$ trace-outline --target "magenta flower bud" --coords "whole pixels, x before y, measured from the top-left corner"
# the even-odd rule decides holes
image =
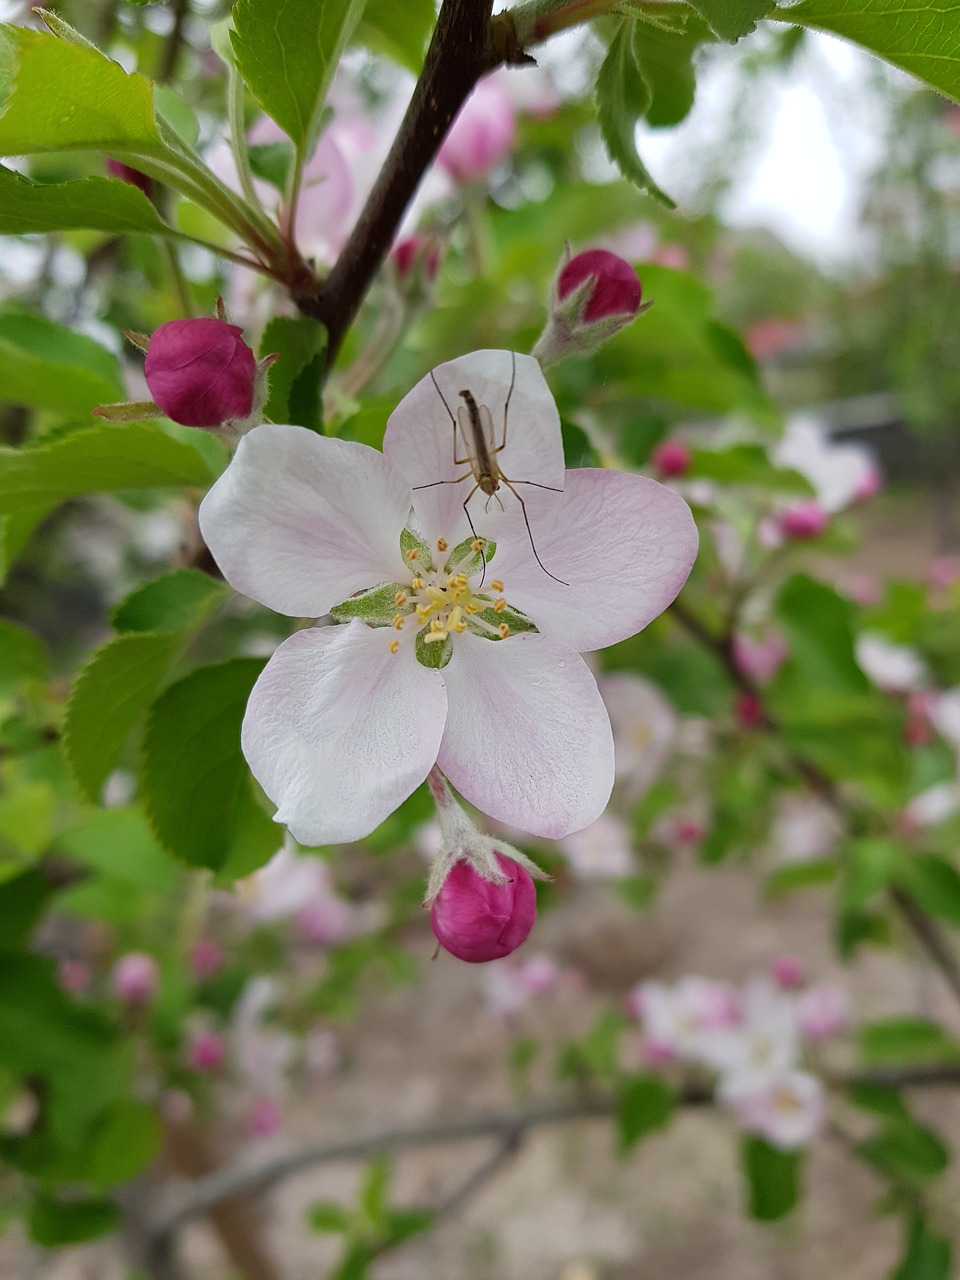
[[[154,180],[148,175],[113,158],[107,158],[106,167],[110,176],[126,182],[139,188],[148,198],[152,198],[154,190]]]
[[[187,1047],[186,1059],[189,1069],[201,1074],[212,1074],[220,1070],[225,1060],[226,1054],[225,1044],[221,1036],[211,1031],[199,1031],[192,1036]]]
[[[160,326],[150,338],[144,369],[147,384],[154,401],[168,418],[183,425],[197,427],[217,427],[246,419],[254,407],[257,365],[253,352],[241,338],[242,328],[211,317],[175,320]]]
[[[639,308],[641,299],[641,284],[635,271],[626,261],[615,254],[604,250],[591,250],[575,255],[561,270],[557,280],[557,295],[562,302],[579,286],[592,277],[595,281],[580,312],[581,322],[589,324],[612,316],[634,318]]]
[[[802,540],[816,537],[823,533],[829,521],[829,516],[815,499],[803,499],[779,513],[778,521],[782,534],[787,538],[793,540]]]
[[[692,451],[688,446],[677,440],[666,440],[654,448],[650,456],[652,466],[661,478],[679,477],[687,473],[692,461]]]
[[[762,725],[764,720],[764,710],[761,700],[757,694],[750,691],[742,690],[737,693],[734,705],[735,716],[739,724],[746,729],[753,729]]]
[[[505,883],[494,883],[482,877],[470,863],[464,860],[457,861],[450,870],[431,906],[431,926],[440,944],[454,956],[471,963],[481,963],[507,956],[523,943],[531,931],[536,915],[536,895],[532,879],[526,870],[511,859],[495,854],[501,872],[511,878]]]
[[[199,939],[192,947],[190,953],[190,967],[192,975],[200,981],[214,976],[221,971],[226,961],[222,950],[216,942],[210,939]]]
[[[440,264],[440,253],[435,241],[431,237],[411,236],[398,241],[391,252],[391,258],[398,276],[402,280],[407,280],[416,269],[427,283],[432,282],[436,277]]]
[[[786,989],[792,989],[802,986],[805,980],[805,972],[802,962],[795,956],[788,954],[781,954],[774,957],[771,966],[771,972],[774,982],[780,987]]]
[[[111,981],[113,991],[124,1002],[131,1005],[145,1005],[151,1002],[155,995],[158,983],[159,973],[157,963],[153,957],[145,953],[133,952],[126,954],[119,959],[113,970]]]

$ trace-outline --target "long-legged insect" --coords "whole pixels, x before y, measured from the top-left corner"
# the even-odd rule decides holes
[[[493,496],[504,510],[498,491],[501,484],[508,488],[520,504],[532,551],[539,566],[546,575],[561,585],[570,585],[554,575],[543,565],[536,547],[525,504],[515,485],[524,484],[554,492],[563,492],[558,488],[531,481],[511,480],[501,471],[496,457],[506,446],[509,408],[516,381],[516,355],[512,352],[512,376],[504,407],[502,436],[499,444],[494,445],[495,433],[491,414],[487,405],[479,405],[469,389],[461,389],[458,394],[464,401],[454,416],[432,372],[430,376],[452,424],[453,436],[453,459],[455,465],[467,465],[470,469],[458,478],[414,486],[416,490],[447,484],[459,484],[471,477],[476,481],[462,504],[473,538],[479,538],[467,506],[479,488],[487,497],[486,510]],[[457,436],[458,426],[468,452],[466,457],[457,457]],[[486,563],[484,559],[481,587],[485,576]],[[468,451],[472,442],[473,452]]]

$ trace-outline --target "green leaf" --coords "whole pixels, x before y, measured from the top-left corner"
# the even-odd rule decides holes
[[[280,359],[272,366],[269,376],[269,396],[264,411],[267,418],[277,423],[291,423],[319,431],[322,424],[321,392],[322,376],[322,357],[326,347],[326,332],[323,326],[308,318],[276,317],[266,326],[260,345],[261,357],[275,353],[280,353]]]
[[[776,6],[773,0],[686,0],[696,10],[722,41],[732,43],[753,32],[757,22],[771,12]]]
[[[769,874],[765,883],[765,893],[770,898],[779,898],[803,889],[821,887],[832,882],[838,874],[837,862],[826,859],[815,859],[810,861],[779,867]]]
[[[54,888],[47,876],[37,868],[32,868],[0,884],[0,919],[4,923],[0,933],[0,952],[17,951],[25,948],[33,930],[54,893]]]
[[[846,38],[915,76],[960,103],[960,25],[952,0],[922,0],[906,5],[899,0],[802,0],[799,4],[776,9],[775,17],[780,20],[828,31]]]
[[[51,842],[57,802],[55,791],[48,782],[35,778],[9,789],[0,796],[0,840],[4,840],[28,856],[35,857],[43,853]]]
[[[949,1239],[932,1232],[926,1220],[920,1214],[914,1214],[907,1221],[904,1259],[894,1273],[893,1280],[949,1280],[951,1273],[952,1245]]]
[[[634,34],[636,23],[634,19],[624,19],[610,46],[599,71],[596,88],[598,123],[609,154],[626,178],[669,208],[675,207],[673,202],[657,185],[641,160],[636,146],[635,132],[638,121],[645,115],[652,101],[652,95],[637,63],[634,51]]]
[[[450,662],[453,650],[452,637],[448,634],[443,641],[426,642],[427,627],[417,633],[415,640],[415,652],[417,661],[426,668],[436,670],[442,670]]]
[[[860,1053],[868,1064],[880,1064],[948,1059],[957,1060],[958,1046],[937,1023],[918,1017],[900,1017],[878,1020],[861,1028],[859,1032]]]
[[[902,864],[902,880],[912,895],[924,910],[949,922],[960,928],[960,874],[953,865],[937,855],[918,855]]]
[[[98,1118],[95,1140],[89,1155],[89,1180],[100,1191],[131,1179],[141,1172],[156,1156],[162,1143],[163,1131],[159,1118],[153,1108],[138,1100],[130,1098],[119,1101]]]
[[[15,516],[0,516],[0,587],[5,583],[11,568],[29,541],[33,532],[48,514],[50,509],[47,504],[20,512]]]
[[[208,485],[213,475],[197,449],[171,438],[156,426],[143,423],[97,425],[77,430],[50,442],[20,449],[0,448],[0,515],[18,514],[44,504],[52,505],[78,495],[92,492]]]
[[[862,1109],[889,1119],[906,1119],[910,1116],[899,1091],[893,1087],[867,1081],[851,1085],[848,1090],[848,1096],[851,1103]]]
[[[392,1172],[391,1162],[385,1155],[374,1159],[368,1168],[361,1191],[360,1206],[367,1221],[376,1228],[381,1225],[388,1203],[388,1196]]]
[[[133,591],[115,609],[112,616],[113,627],[122,632],[169,632],[191,630],[202,624],[230,593],[230,588],[222,581],[193,568],[182,568],[162,576]]]
[[[913,1184],[920,1184],[942,1172],[949,1162],[949,1151],[937,1135],[907,1117],[890,1121],[882,1131],[858,1145],[857,1151],[862,1158],[889,1176]]]
[[[95,811],[83,821],[58,837],[58,846],[73,859],[96,873],[98,877],[117,881],[127,892],[131,886],[164,894],[174,890],[180,877],[180,867],[157,842],[144,814],[138,808],[130,806]]]
[[[347,1232],[351,1223],[350,1213],[341,1206],[332,1202],[319,1202],[310,1206],[307,1212],[307,1218],[312,1229],[320,1233],[338,1234]]]
[[[675,1098],[671,1089],[657,1076],[648,1074],[631,1077],[620,1087],[617,1105],[617,1126],[620,1153],[624,1153],[632,1148],[640,1138],[666,1126],[671,1118],[675,1107]]]
[[[759,445],[739,444],[723,449],[693,448],[688,475],[692,478],[703,478],[715,480],[725,484],[758,487],[772,491],[812,495],[813,491],[808,481],[798,473],[775,467],[771,462],[767,450]]]
[[[404,0],[404,4],[374,3],[367,7],[358,30],[358,38],[377,52],[383,53],[415,74],[420,72],[428,39],[433,28],[436,16],[435,0]]]
[[[48,660],[46,647],[41,639],[32,632],[21,626],[5,619],[0,619],[0,690],[12,689],[21,679],[44,680],[48,674]]]
[[[40,1192],[30,1206],[27,1219],[28,1231],[32,1242],[50,1248],[87,1241],[117,1230],[121,1224],[121,1211],[112,1201],[101,1199],[63,1200]]]
[[[175,854],[191,865],[220,869],[240,846],[248,857],[266,859],[280,844],[278,830],[254,799],[250,777],[240,749],[240,728],[248,696],[265,663],[260,659],[239,659],[197,670],[168,689],[154,705],[145,731],[142,780],[148,814],[159,839]]]
[[[363,12],[365,0],[238,0],[234,7],[231,39],[239,71],[254,97],[305,154],[309,153],[315,141],[329,84],[342,54]]]
[[[751,1217],[759,1221],[769,1222],[782,1218],[796,1205],[800,1192],[800,1176],[802,1164],[802,1153],[798,1151],[782,1151],[756,1136],[745,1136],[741,1150],[742,1165],[748,1184],[748,1210]]]
[[[282,193],[287,190],[295,157],[295,149],[290,142],[275,142],[272,143],[249,145],[247,149],[250,166],[253,175],[269,183]]]
[[[694,18],[686,24],[683,31],[673,32],[645,23],[638,23],[634,32],[633,52],[637,64],[650,92],[651,99],[645,115],[648,125],[658,128],[672,126],[683,120],[689,113],[693,105],[696,87],[696,76],[692,59],[699,45],[712,39],[710,31]]]
[[[409,1208],[405,1209],[388,1209],[384,1216],[387,1239],[391,1247],[415,1235],[425,1232],[431,1228],[436,1218],[436,1214],[433,1210],[425,1208]]]
[[[92,339],[39,316],[11,312],[0,316],[0,399],[14,403],[48,409],[85,417],[97,404],[122,396],[122,384],[116,358]]]
[[[0,93],[5,97],[0,122],[0,155],[18,155],[74,149],[94,149],[108,152],[140,147],[159,149],[160,141],[154,109],[152,84],[144,75],[126,73],[119,64],[92,49],[77,47],[47,34],[20,27],[0,26]]]
[[[105,779],[116,766],[129,736],[152,702],[181,642],[179,634],[132,633],[114,638],[99,648],[79,673],[68,704],[64,736],[66,755],[72,771],[83,791],[93,802],[98,803]]]
[[[0,234],[9,235],[77,229],[100,230],[113,233],[143,232],[176,236],[177,232],[164,223],[154,206],[139,188],[118,179],[91,177],[57,183],[40,184],[0,166]]]

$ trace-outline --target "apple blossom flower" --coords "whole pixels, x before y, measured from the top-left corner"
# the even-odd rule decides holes
[[[788,645],[782,636],[772,630],[762,639],[755,639],[743,632],[734,633],[732,644],[732,657],[737,670],[744,676],[758,684],[765,684],[772,680],[789,653]]]
[[[168,418],[183,425],[198,427],[220,427],[223,423],[247,420],[254,407],[257,364],[253,351],[241,338],[242,329],[213,316],[171,321],[160,326],[150,337],[143,373],[153,400]]]
[[[634,869],[631,847],[630,829],[622,819],[606,812],[584,829],[564,837],[558,844],[576,877],[583,879],[623,878],[629,876]]]
[[[211,939],[200,938],[194,943],[190,952],[190,966],[191,972],[195,978],[201,981],[215,976],[221,971],[225,963],[225,957],[220,945]]]
[[[115,966],[111,978],[111,985],[114,992],[122,1001],[130,1005],[145,1005],[150,1003],[155,996],[159,980],[159,970],[156,960],[148,954],[140,952],[130,952],[120,957]]]
[[[684,476],[692,463],[692,450],[681,441],[674,439],[666,439],[659,444],[651,451],[650,462],[652,467],[661,478]]]
[[[550,288],[547,323],[533,349],[533,356],[545,367],[574,354],[589,354],[650,306],[641,307],[641,285],[634,268],[621,257],[602,249],[594,249],[571,256],[568,244]]]
[[[837,984],[828,982],[821,982],[811,986],[798,996],[796,1008],[797,1023],[801,1032],[808,1040],[819,1040],[830,1038],[847,1029],[851,1019],[850,999],[846,990]]]
[[[560,969],[550,957],[544,954],[537,954],[520,964],[508,959],[498,959],[487,965],[483,971],[483,980],[489,1005],[492,1011],[507,1019],[513,1016],[532,998],[553,990],[562,975]]]
[[[781,1150],[793,1150],[809,1144],[823,1126],[826,1111],[824,1086],[818,1078],[806,1072],[790,1069],[779,1072],[757,1072],[728,1078],[720,1082],[719,1096],[735,1108],[739,1125],[746,1131],[762,1137]]]
[[[247,918],[254,923],[268,923],[294,916],[316,899],[324,897],[332,891],[330,868],[321,858],[309,855],[303,856],[295,852],[292,842],[288,839],[266,864],[236,885],[238,899]]]
[[[789,792],[781,795],[777,800],[770,831],[770,848],[777,862],[784,865],[800,863],[815,860],[830,854],[843,834],[843,823],[834,809],[818,798],[805,792]]]
[[[486,177],[490,171],[513,147],[516,135],[516,110],[500,82],[486,79],[478,84],[462,107],[446,136],[437,155],[437,162],[456,182],[463,184],[475,182]]]
[[[794,999],[765,978],[754,978],[746,983],[739,997],[740,1018],[736,1025],[722,1027],[698,1038],[697,1057],[728,1081],[739,1076],[751,1077],[756,1073],[775,1075],[792,1069],[798,1060],[800,1043]]]
[[[799,414],[788,421],[783,435],[771,452],[772,459],[778,466],[795,470],[807,479],[814,489],[817,502],[823,513],[832,515],[846,508],[862,494],[866,488],[877,484],[880,475],[873,452],[862,445],[833,443],[823,423],[812,416]]]
[[[805,980],[805,971],[802,962],[795,956],[788,954],[781,954],[774,957],[771,966],[771,976],[777,986],[786,989],[796,988],[802,986]]]
[[[200,1074],[213,1074],[220,1070],[224,1063],[226,1055],[226,1047],[222,1037],[215,1032],[208,1030],[198,1030],[190,1037],[186,1051],[186,1062],[189,1069]]]
[[[285,1087],[286,1076],[295,1058],[296,1042],[291,1034],[271,1025],[266,1021],[278,999],[278,986],[273,979],[261,975],[248,980],[234,1008],[232,1016],[231,1043],[233,1060],[240,1077],[259,1094],[273,1098],[280,1095]]]
[[[614,737],[616,780],[623,785],[627,800],[638,801],[659,777],[669,757],[678,733],[679,719],[674,707],[653,683],[628,671],[603,674],[597,682],[610,717]]]
[[[494,854],[504,880],[498,883],[485,878],[467,860],[459,860],[451,867],[430,907],[431,928],[443,948],[458,958],[473,963],[480,963],[509,955],[527,938],[536,918],[536,893],[529,872],[511,859]]]
[[[747,328],[745,336],[745,345],[755,360],[762,362],[770,360],[786,351],[793,350],[802,345],[804,338],[804,327],[800,322],[782,318],[770,318],[757,321]]]
[[[689,253],[686,247],[673,241],[659,245],[653,256],[653,261],[664,267],[676,270],[686,270],[689,266]]]
[[[871,681],[886,692],[906,692],[919,689],[926,683],[929,677],[926,666],[919,654],[911,648],[891,642],[879,633],[863,632],[856,638],[855,651],[858,664]]]
[[[469,801],[496,819],[552,839],[588,825],[603,811],[613,785],[614,765],[611,725],[593,677],[579,653],[609,645],[641,629],[673,600],[686,578],[696,553],[696,527],[683,500],[646,477],[605,470],[564,471],[558,412],[535,359],[506,352],[477,352],[437,367],[407,395],[388,420],[383,452],[288,425],[263,425],[243,437],[232,461],[200,506],[202,534],[229,583],[245,594],[294,618],[332,614],[343,624],[299,631],[278,648],[253,689],[242,728],[242,748],[254,775],[279,808],[275,816],[306,846],[366,837],[425,777],[435,762]],[[450,407],[464,387],[498,422],[509,397],[512,428],[496,458],[501,475],[524,487],[498,501],[469,508],[470,474],[455,462]],[[412,505],[418,532],[406,528]]]
[[[258,1096],[252,1101],[247,1118],[247,1126],[250,1137],[255,1138],[261,1138],[270,1137],[278,1131],[282,1123],[283,1118],[281,1108],[275,1099],[264,1096]]]
[[[960,579],[960,557],[949,555],[941,555],[933,558],[930,562],[927,572],[928,581],[933,591],[945,591]]]
[[[645,1050],[649,1060],[664,1062],[678,1058],[700,1061],[703,1038],[736,1026],[740,1018],[739,1002],[733,990],[728,984],[689,974],[671,986],[658,981],[645,981],[633,989],[627,1000],[627,1011],[643,1023]]]
[[[954,781],[934,784],[913,797],[905,807],[901,815],[901,824],[906,831],[936,826],[952,817],[960,811],[960,784]]]

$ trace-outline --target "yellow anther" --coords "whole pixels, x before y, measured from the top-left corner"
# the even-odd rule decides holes
[[[463,610],[458,604],[450,612],[448,623],[448,628],[458,633],[463,633],[466,629],[466,623],[463,618]]]
[[[415,576],[412,580],[410,589],[418,591],[422,589],[424,585],[423,580],[419,576]]]
[[[399,591],[395,594],[394,601],[396,606],[401,607],[407,602],[407,594],[403,591]]]
[[[460,573],[451,578],[449,585],[462,590],[468,586],[469,580],[466,574]]]
[[[466,614],[474,615],[482,611],[484,606],[471,601],[464,606]]]
[[[435,604],[441,606],[447,602],[447,594],[445,588],[439,588],[435,586],[427,586],[426,593],[429,598]]]
[[[405,622],[403,615],[398,614],[393,617],[392,624],[393,628],[399,631],[403,629]]]
[[[507,602],[502,596],[495,601],[493,606],[496,613],[501,613],[507,608]]]
[[[509,625],[505,623],[501,623],[498,628],[498,631],[501,638],[507,638],[510,633],[510,629]]]
[[[432,619],[428,634],[423,638],[425,643],[444,642],[448,637],[448,631],[438,619]]]
[[[499,593],[502,593],[504,589],[504,585],[502,581],[498,580],[493,580],[490,585],[492,591]]]
[[[394,655],[398,653],[400,645],[399,640],[395,639],[391,640],[388,646],[389,652]]]
[[[478,537],[471,542],[471,550],[474,552],[479,552],[483,550],[485,546],[485,539]]]
[[[409,562],[414,562],[419,558],[421,553],[419,548],[414,547],[406,552],[405,557]]]
[[[437,548],[438,552],[443,553],[448,549],[448,544],[444,538],[440,537],[437,540]]]

